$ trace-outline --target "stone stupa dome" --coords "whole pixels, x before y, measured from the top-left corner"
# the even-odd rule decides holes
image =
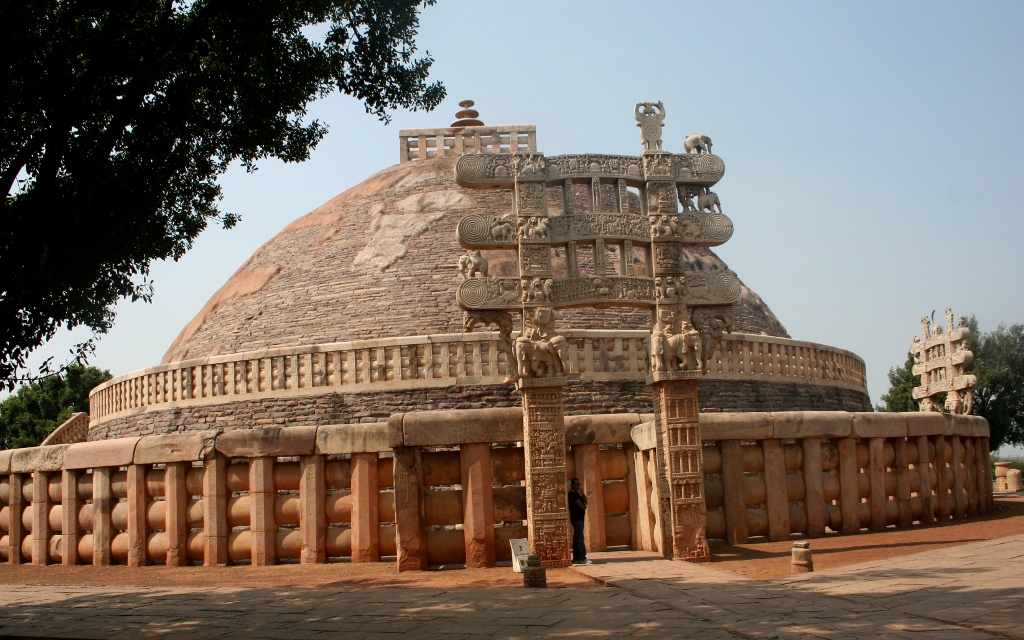
[[[502,382],[509,373],[498,332],[483,326],[468,334],[456,296],[462,279],[457,228],[466,217],[502,216],[514,210],[509,189],[469,189],[457,184],[455,167],[460,158],[474,154],[537,153],[536,130],[532,125],[485,126],[468,100],[450,128],[401,131],[401,162],[377,173],[291,223],[257,250],[221,287],[167,349],[161,365],[115,378],[92,392],[89,439],[199,429],[384,421],[398,411],[518,406],[518,390]],[[700,384],[704,410],[870,410],[862,361],[855,354],[824,345],[792,340],[769,306],[736,275],[731,330],[715,363]],[[645,341],[652,327],[650,309],[619,307],[559,309],[556,326],[569,339],[570,373],[566,390],[567,414],[643,412],[650,408]],[[632,187],[616,194],[612,182],[548,182],[547,199],[551,220],[564,215],[566,202],[576,211],[587,211],[592,202],[619,202],[621,213],[643,216],[639,192]],[[520,267],[514,250],[482,249],[492,277],[518,280]],[[709,248],[689,247],[683,253],[686,272],[729,272],[728,267]],[[648,273],[649,252],[630,250],[630,273]],[[602,268],[621,270],[622,247],[606,246]],[[554,277],[566,277],[566,248],[551,248]],[[579,247],[579,268],[595,261],[593,244]]]

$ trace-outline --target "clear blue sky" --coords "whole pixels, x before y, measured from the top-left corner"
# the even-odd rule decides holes
[[[434,113],[396,113],[390,127],[379,123],[351,98],[335,96],[317,103],[311,113],[330,124],[331,132],[309,162],[295,166],[266,161],[253,176],[236,169],[224,177],[224,209],[243,215],[236,230],[208,229],[183,261],[154,266],[155,303],[119,305],[116,327],[102,339],[93,363],[118,375],[157,364],[177,333],[255,249],[292,220],[398,160],[398,129],[448,126],[460,99],[472,98],[486,124],[537,124],[539,149],[549,155],[580,152],[640,154],[641,148],[631,109],[637,101],[662,101],[667,109],[665,149],[681,153],[684,136],[698,131],[710,136],[727,169],[716,190],[737,231],[717,253],[768,303],[793,337],[850,349],[866,360],[873,401],[888,389],[886,370],[902,363],[921,316],[951,305],[956,315],[976,315],[983,330],[1024,321],[1024,123],[1024,2],[951,2],[569,2],[441,0],[423,12],[418,43],[436,59],[433,76],[447,84],[450,98]],[[62,355],[72,340],[60,338],[46,352]]]

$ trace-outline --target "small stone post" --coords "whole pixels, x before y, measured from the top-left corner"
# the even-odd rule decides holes
[[[791,573],[802,573],[813,572],[813,564],[812,553],[809,541],[794,541],[792,550]]]

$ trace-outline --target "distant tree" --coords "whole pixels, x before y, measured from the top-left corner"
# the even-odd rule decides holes
[[[882,404],[877,406],[875,410],[889,412],[910,412],[918,410],[918,406],[912,395],[913,388],[920,384],[919,378],[913,374],[912,370],[914,363],[913,355],[908,352],[907,359],[904,365],[898,368],[894,367],[890,368],[888,374],[890,385],[889,391],[881,396]]]
[[[4,3],[2,85],[5,93],[0,110],[0,180],[5,195],[0,217],[0,387],[15,388],[27,356],[63,327],[88,326],[94,337],[78,347],[79,360],[87,356],[94,339],[112,326],[115,302],[124,298],[150,300],[153,290],[148,275],[152,260],[180,258],[212,219],[233,227],[238,216],[218,209],[221,190],[216,180],[236,160],[251,171],[262,158],[304,161],[328,130],[322,122],[306,120],[307,104],[336,90],[362,100],[367,111],[386,121],[391,108],[432,109],[445,97],[443,86],[427,83],[431,57],[414,58],[419,10],[435,0],[251,0],[240,4],[215,0],[30,0]]]
[[[17,392],[0,403],[0,449],[11,449],[38,445],[48,435],[74,413],[88,411],[89,393],[93,388],[112,377],[109,371],[78,365],[70,365],[62,374],[47,376],[36,382],[20,387]]]
[[[973,362],[965,368],[965,372],[977,376],[978,380],[974,392],[973,414],[987,418],[991,429],[990,448],[995,451],[1005,444],[1024,445],[1024,324],[1016,324],[1009,327],[1001,325],[994,331],[982,334],[979,330],[976,318],[972,316],[966,323],[971,330],[966,346],[974,353]],[[889,369],[890,390],[882,398],[883,404],[875,408],[880,411],[918,411],[918,406],[912,395],[912,389],[920,384],[919,378],[912,373],[913,359],[910,355],[902,367]]]
[[[980,345],[975,352],[975,359],[970,371],[978,376],[978,384],[974,391],[974,414],[982,416],[988,420],[991,431],[990,447],[994,451],[1004,444],[1013,445],[1024,445],[1024,324],[1016,324],[1009,327],[1001,324],[995,331],[985,334],[980,341]]]

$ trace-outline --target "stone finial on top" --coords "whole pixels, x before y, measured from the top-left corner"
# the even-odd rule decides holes
[[[663,104],[660,101],[656,103],[648,102],[635,104],[634,114],[637,121],[637,125],[641,130],[644,152],[662,151],[662,141],[661,136],[665,111]]]
[[[457,120],[451,124],[451,128],[459,127],[480,126],[484,126],[483,122],[479,120],[479,112],[471,108],[475,105],[474,100],[464,100],[458,103],[463,109],[456,113]]]

